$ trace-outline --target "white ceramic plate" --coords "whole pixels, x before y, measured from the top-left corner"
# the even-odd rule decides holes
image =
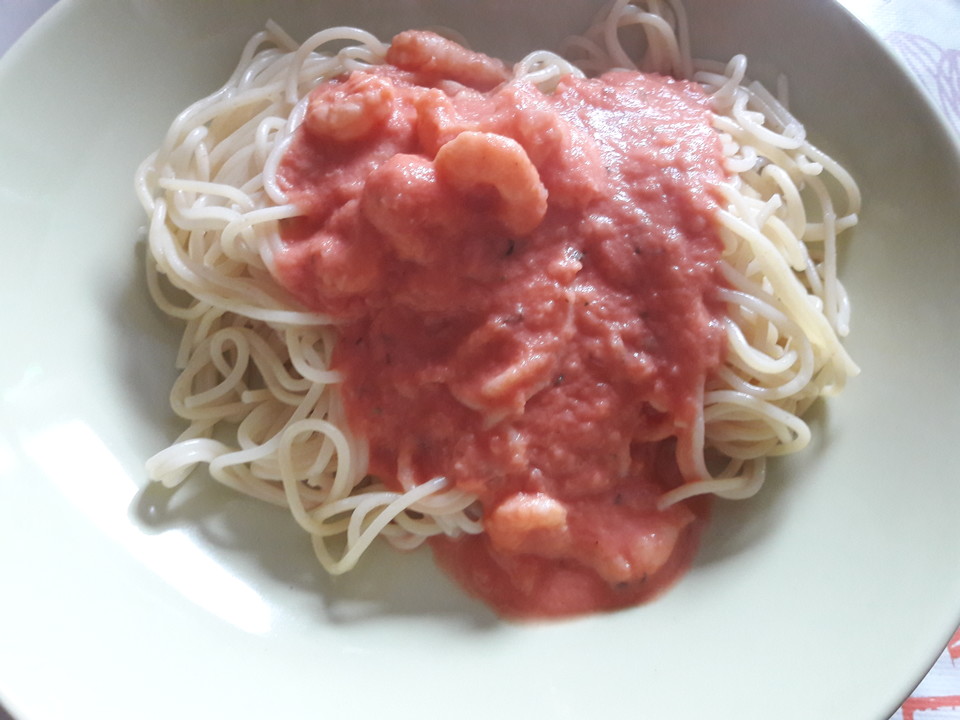
[[[57,5],[0,63],[0,263],[3,322],[0,372],[0,696],[24,720],[56,718],[542,717],[763,718],[886,718],[942,650],[960,615],[960,478],[955,445],[960,433],[960,281],[960,160],[918,92],[866,31],[829,0],[688,0],[698,55],[722,58],[747,51],[755,74],[769,82],[780,69],[790,75],[793,106],[819,143],[851,168],[864,187],[864,220],[843,255],[843,273],[856,307],[849,347],[865,370],[843,395],[816,412],[816,446],[776,467],[765,491],[754,500],[721,506],[697,563],[680,585],[654,604],[619,613],[539,626],[508,625],[465,597],[433,568],[428,554],[375,553],[353,574],[335,581],[322,577],[304,537],[287,515],[198,481],[176,496],[145,485],[142,462],[178,432],[166,402],[178,329],[151,308],[142,280],[142,218],[130,185],[136,164],[155,147],[174,113],[225,80],[245,39],[272,16],[299,38],[329,24],[356,23],[385,36],[404,27],[437,23],[459,28],[478,49],[513,59],[583,28],[596,6],[582,0],[535,3],[452,0],[281,2],[73,0]]]

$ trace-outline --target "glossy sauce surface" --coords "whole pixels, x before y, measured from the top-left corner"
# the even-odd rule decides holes
[[[509,617],[552,617],[620,607],[647,600],[675,580],[689,563],[707,512],[704,501],[682,503],[659,512],[655,502],[663,492],[693,478],[675,448],[689,442],[705,379],[722,360],[723,341],[715,187],[725,179],[721,150],[702,91],[692,84],[640,73],[612,72],[596,79],[564,78],[550,94],[510,77],[504,65],[426,33],[410,32],[395,38],[385,65],[325,82],[313,92],[309,111],[280,168],[281,185],[306,215],[283,226],[284,251],[277,258],[277,276],[305,305],[331,315],[342,324],[333,362],[345,375],[342,391],[350,426],[370,444],[370,472],[398,489],[441,476],[478,498],[485,530],[482,535],[431,540],[437,561],[467,589]]]

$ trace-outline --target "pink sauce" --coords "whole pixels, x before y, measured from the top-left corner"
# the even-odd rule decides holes
[[[431,541],[437,562],[469,591],[508,617],[553,617],[621,607],[645,601],[674,581],[690,563],[708,509],[702,500],[655,509],[660,494],[694,478],[676,447],[689,441],[705,379],[723,360],[716,185],[724,179],[720,146],[702,93],[696,85],[658,76],[615,71],[593,80],[566,79],[548,96],[527,83],[503,83],[509,74],[500,63],[427,33],[412,32],[396,37],[385,66],[336,79],[315,89],[307,118],[281,164],[281,185],[307,215],[283,226],[285,249],[278,259],[278,279],[305,304],[343,322],[333,364],[345,374],[342,390],[349,423],[370,445],[370,472],[396,488],[441,476],[480,498],[485,533]]]

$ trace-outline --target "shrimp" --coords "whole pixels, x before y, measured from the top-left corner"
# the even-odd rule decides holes
[[[322,85],[312,95],[304,122],[307,130],[316,137],[325,137],[338,142],[351,142],[367,136],[382,125],[392,114],[395,95],[394,87],[389,81],[371,74],[353,73],[344,81]]]
[[[481,91],[490,90],[510,78],[510,72],[504,63],[481,53],[469,50],[453,41],[428,31],[410,30],[401,33],[394,37],[386,55],[387,62],[401,69],[420,73],[437,78],[449,79]]]
[[[438,179],[464,194],[475,188],[493,187],[500,198],[496,211],[497,218],[508,231],[518,236],[529,234],[540,224],[547,210],[547,191],[541,180],[537,169],[521,145],[512,139],[495,133],[466,131],[442,146],[436,154],[435,163]]]

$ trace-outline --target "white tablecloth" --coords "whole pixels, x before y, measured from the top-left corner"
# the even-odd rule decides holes
[[[925,90],[960,143],[960,0],[838,0],[853,12],[884,42],[892,49]],[[960,631],[958,631],[913,694],[890,720],[960,720]],[[55,0],[0,0],[0,56],[48,9],[55,4]],[[0,720],[7,720],[7,714],[0,707]]]

